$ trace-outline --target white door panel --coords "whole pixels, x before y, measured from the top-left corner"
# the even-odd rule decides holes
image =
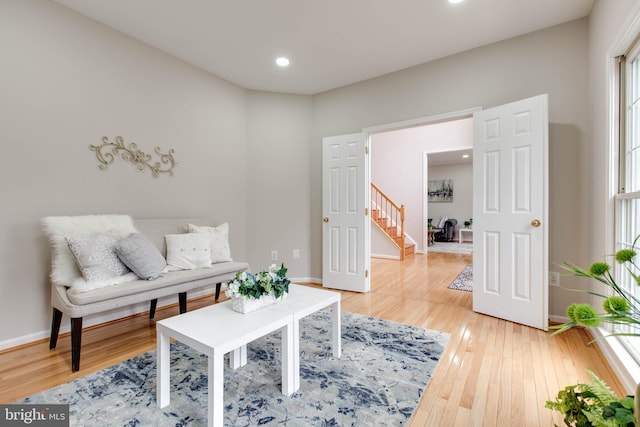
[[[482,111],[474,114],[474,210],[474,276],[473,309],[482,313],[546,330],[548,326],[548,284],[547,217],[548,131],[547,94]],[[535,226],[537,220],[541,225]]]
[[[370,291],[369,264],[370,229],[368,211],[370,200],[368,166],[366,151],[366,134],[355,134],[323,138],[323,287],[362,292]]]

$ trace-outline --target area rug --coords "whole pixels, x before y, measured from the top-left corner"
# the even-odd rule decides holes
[[[427,249],[428,252],[442,252],[449,253],[468,254],[472,254],[473,250],[473,244],[469,242],[464,243],[452,242],[434,242],[433,246],[428,246]]]
[[[473,288],[473,273],[472,264],[470,264],[465,267],[448,287],[450,289],[472,292]]]
[[[417,406],[449,339],[449,334],[342,311],[342,357],[331,357],[331,331],[330,312],[326,309],[301,320],[301,388],[289,398],[281,393],[280,350],[280,333],[276,332],[249,344],[249,364],[235,371],[225,365],[224,402],[224,426],[401,426],[407,423]],[[18,403],[70,403],[70,426],[199,426],[207,424],[207,358],[177,341],[171,345],[171,404],[160,410],[156,405],[156,360],[154,350],[121,363],[30,397]]]

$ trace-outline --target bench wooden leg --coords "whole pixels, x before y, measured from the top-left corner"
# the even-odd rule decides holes
[[[183,293],[179,293],[179,302],[180,314],[186,313],[187,309],[187,293],[185,292],[181,292]]]
[[[79,370],[80,362],[81,337],[82,331],[82,318],[71,318],[71,341],[72,363],[72,372],[76,372]]]
[[[49,349],[55,349],[56,347],[63,313],[57,309],[53,308],[52,322],[51,326],[50,345]]]
[[[150,302],[149,319],[153,319],[154,318],[157,305],[157,299],[152,299]]]
[[[216,284],[215,299],[215,301],[218,301],[220,294],[221,288],[221,284],[222,284],[221,282]]]

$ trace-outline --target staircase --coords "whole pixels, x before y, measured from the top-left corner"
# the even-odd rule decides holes
[[[371,219],[388,238],[398,247],[400,254],[400,260],[404,260],[406,256],[415,254],[415,244],[406,241],[404,229],[404,205],[399,206],[395,203],[373,183],[371,183]]]

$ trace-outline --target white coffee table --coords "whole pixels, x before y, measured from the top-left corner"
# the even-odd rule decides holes
[[[463,243],[464,239],[464,233],[470,234],[469,235],[471,241],[473,238],[473,229],[466,228],[462,228],[458,230],[459,234],[459,243]]]
[[[235,369],[246,364],[246,344],[277,330],[282,330],[282,393],[289,396],[300,387],[299,358],[299,323],[300,319],[325,307],[332,305],[332,352],[335,357],[341,357],[340,293],[292,284],[289,289],[289,294],[286,300],[247,314],[237,313],[231,309],[231,300],[162,320],[157,322],[157,401],[160,408],[167,406],[170,401],[169,348],[170,338],[175,338],[208,356],[208,384],[209,388],[208,405],[208,426],[223,426],[223,387],[224,383],[223,362],[224,354],[231,352],[230,359],[230,366]]]

